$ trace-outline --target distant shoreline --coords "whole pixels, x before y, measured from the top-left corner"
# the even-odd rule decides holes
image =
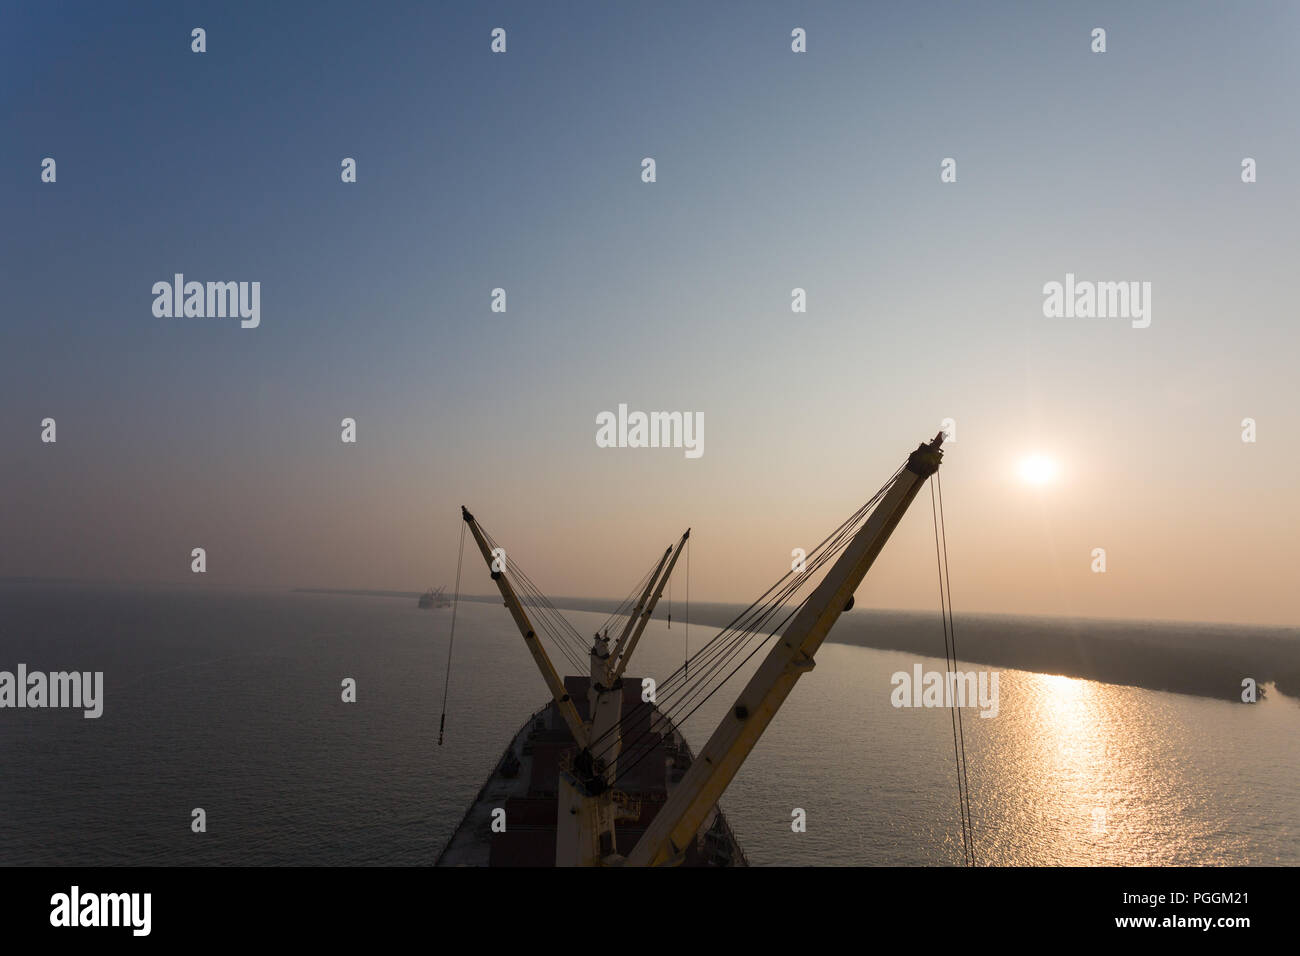
[[[1300,628],[1258,625],[992,614],[958,613],[954,622],[959,663],[1009,668],[1237,702],[1241,700],[1243,678],[1253,678],[1262,693],[1268,683],[1280,693],[1300,700]],[[835,643],[942,658],[944,647],[938,611],[873,610],[859,607],[840,618],[827,640]],[[692,601],[689,622],[703,627],[722,628],[731,622],[745,605]],[[394,598],[411,601],[412,611],[421,592],[377,589],[293,588],[289,593]],[[571,611],[610,614],[621,602],[608,599],[557,597],[550,599],[555,607]],[[148,584],[0,577],[0,584],[56,584],[116,588],[147,588]],[[262,595],[286,593],[286,589],[266,587],[251,589],[173,584],[166,586],[208,593],[225,590]],[[500,605],[499,595],[459,595],[462,601]],[[674,618],[685,623],[683,604],[673,604]],[[664,601],[653,616],[665,619],[669,606]]]
[[[1113,619],[1090,619],[981,613],[957,614],[954,624],[958,657],[962,663],[1009,668],[1240,702],[1243,678],[1254,678],[1263,697],[1263,685],[1270,683],[1282,694],[1300,699],[1300,629],[1268,626]],[[938,612],[859,609],[842,616],[826,640],[835,643],[943,657],[943,639]],[[698,602],[690,606],[690,623],[718,629],[729,624],[746,605]],[[557,597],[550,602],[561,610],[611,614],[621,603],[613,600]],[[299,588],[296,592],[418,599],[418,592]],[[461,600],[479,603],[500,603],[500,596],[460,595]],[[663,620],[668,612],[663,603],[653,617]],[[680,604],[675,619],[685,621]]]

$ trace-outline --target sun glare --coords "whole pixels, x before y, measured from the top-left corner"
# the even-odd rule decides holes
[[[1050,459],[1040,455],[1033,455],[1022,460],[1019,467],[1019,474],[1025,482],[1035,485],[1043,485],[1048,483],[1056,477],[1057,471],[1057,464]]]

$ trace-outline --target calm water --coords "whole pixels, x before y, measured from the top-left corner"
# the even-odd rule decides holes
[[[87,721],[76,711],[0,710],[0,864],[430,864],[514,731],[545,699],[545,689],[503,607],[463,602],[459,612],[446,745],[436,745],[450,611],[419,611],[412,601],[378,597],[0,584],[0,669],[105,671],[105,716]],[[978,860],[992,864],[1300,864],[1300,702],[1277,695],[1251,706],[1002,669],[998,718],[964,713]],[[753,864],[953,864],[962,861],[949,711],[892,708],[890,674],[918,663],[913,655],[832,644],[824,646],[722,801]],[[685,632],[653,622],[630,671],[660,678],[680,663]],[[697,751],[738,686],[717,695],[683,727]],[[593,631],[603,614],[568,613],[580,632]],[[341,703],[340,680],[357,679],[358,703]],[[207,810],[208,833],[190,833],[191,809]],[[807,833],[790,832],[791,809],[807,811]],[[698,648],[712,632],[692,626],[691,645]],[[942,659],[919,659],[925,670],[942,670]]]

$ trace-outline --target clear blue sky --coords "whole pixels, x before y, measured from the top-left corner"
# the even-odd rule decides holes
[[[0,8],[2,297],[0,329],[0,439],[6,451],[0,573],[189,581],[189,549],[207,546],[213,583],[410,588],[451,581],[460,503],[468,504],[551,592],[620,596],[684,526],[694,524],[696,595],[746,601],[870,494],[944,416],[959,422],[945,474],[955,578],[968,609],[1295,622],[1300,513],[1294,495],[1296,209],[1300,207],[1300,8],[1292,4],[685,4],[5,4]],[[671,451],[596,448],[595,414],[619,406],[704,412],[706,452],[697,462]],[[1153,324],[1043,318],[1041,286],[1065,275],[1153,283]],[[261,281],[261,328],[243,331],[232,319],[155,319],[150,288],[178,271],[192,279]],[[884,559],[870,604],[929,607],[934,584],[917,516]],[[1054,487],[1023,488],[1015,462],[1037,452],[1060,463]],[[356,447],[338,441],[343,416],[360,422]],[[1088,571],[1093,546],[1111,555],[1105,578]],[[43,417],[58,420],[57,446],[38,442]],[[957,158],[958,183],[939,183],[939,161]],[[1239,441],[1244,416],[1260,421],[1257,445]],[[359,182],[340,183],[341,158],[356,157]],[[809,313],[790,313],[793,287],[808,289]],[[1242,157],[1259,161],[1259,183],[1240,182]],[[491,54],[489,31],[508,30],[508,53]],[[508,313],[488,311],[495,286],[508,290]],[[642,157],[657,159],[658,183],[640,182]],[[808,53],[790,53],[794,26],[808,30]],[[1106,54],[1089,51],[1094,26],[1109,31]],[[194,26],[206,28],[208,53],[189,52]],[[45,156],[57,159],[58,183],[39,182]]]

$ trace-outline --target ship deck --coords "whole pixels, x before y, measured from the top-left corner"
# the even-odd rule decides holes
[[[507,747],[434,864],[440,866],[554,866],[560,754],[576,749],[576,743],[553,703],[549,703],[526,720]],[[666,801],[668,793],[695,759],[682,734],[656,707],[640,707],[639,695],[629,692],[624,695],[622,733],[625,741],[641,740],[636,755],[646,754],[618,781],[618,788],[640,802],[640,815],[636,819],[619,821],[615,828],[616,851],[626,856]],[[747,866],[747,861],[719,807],[715,807],[686,851],[683,866]],[[587,719],[589,677],[565,677],[565,687],[583,719]],[[492,812],[499,807],[506,811],[505,832],[492,832]],[[641,688],[640,678],[623,678],[627,688]]]

